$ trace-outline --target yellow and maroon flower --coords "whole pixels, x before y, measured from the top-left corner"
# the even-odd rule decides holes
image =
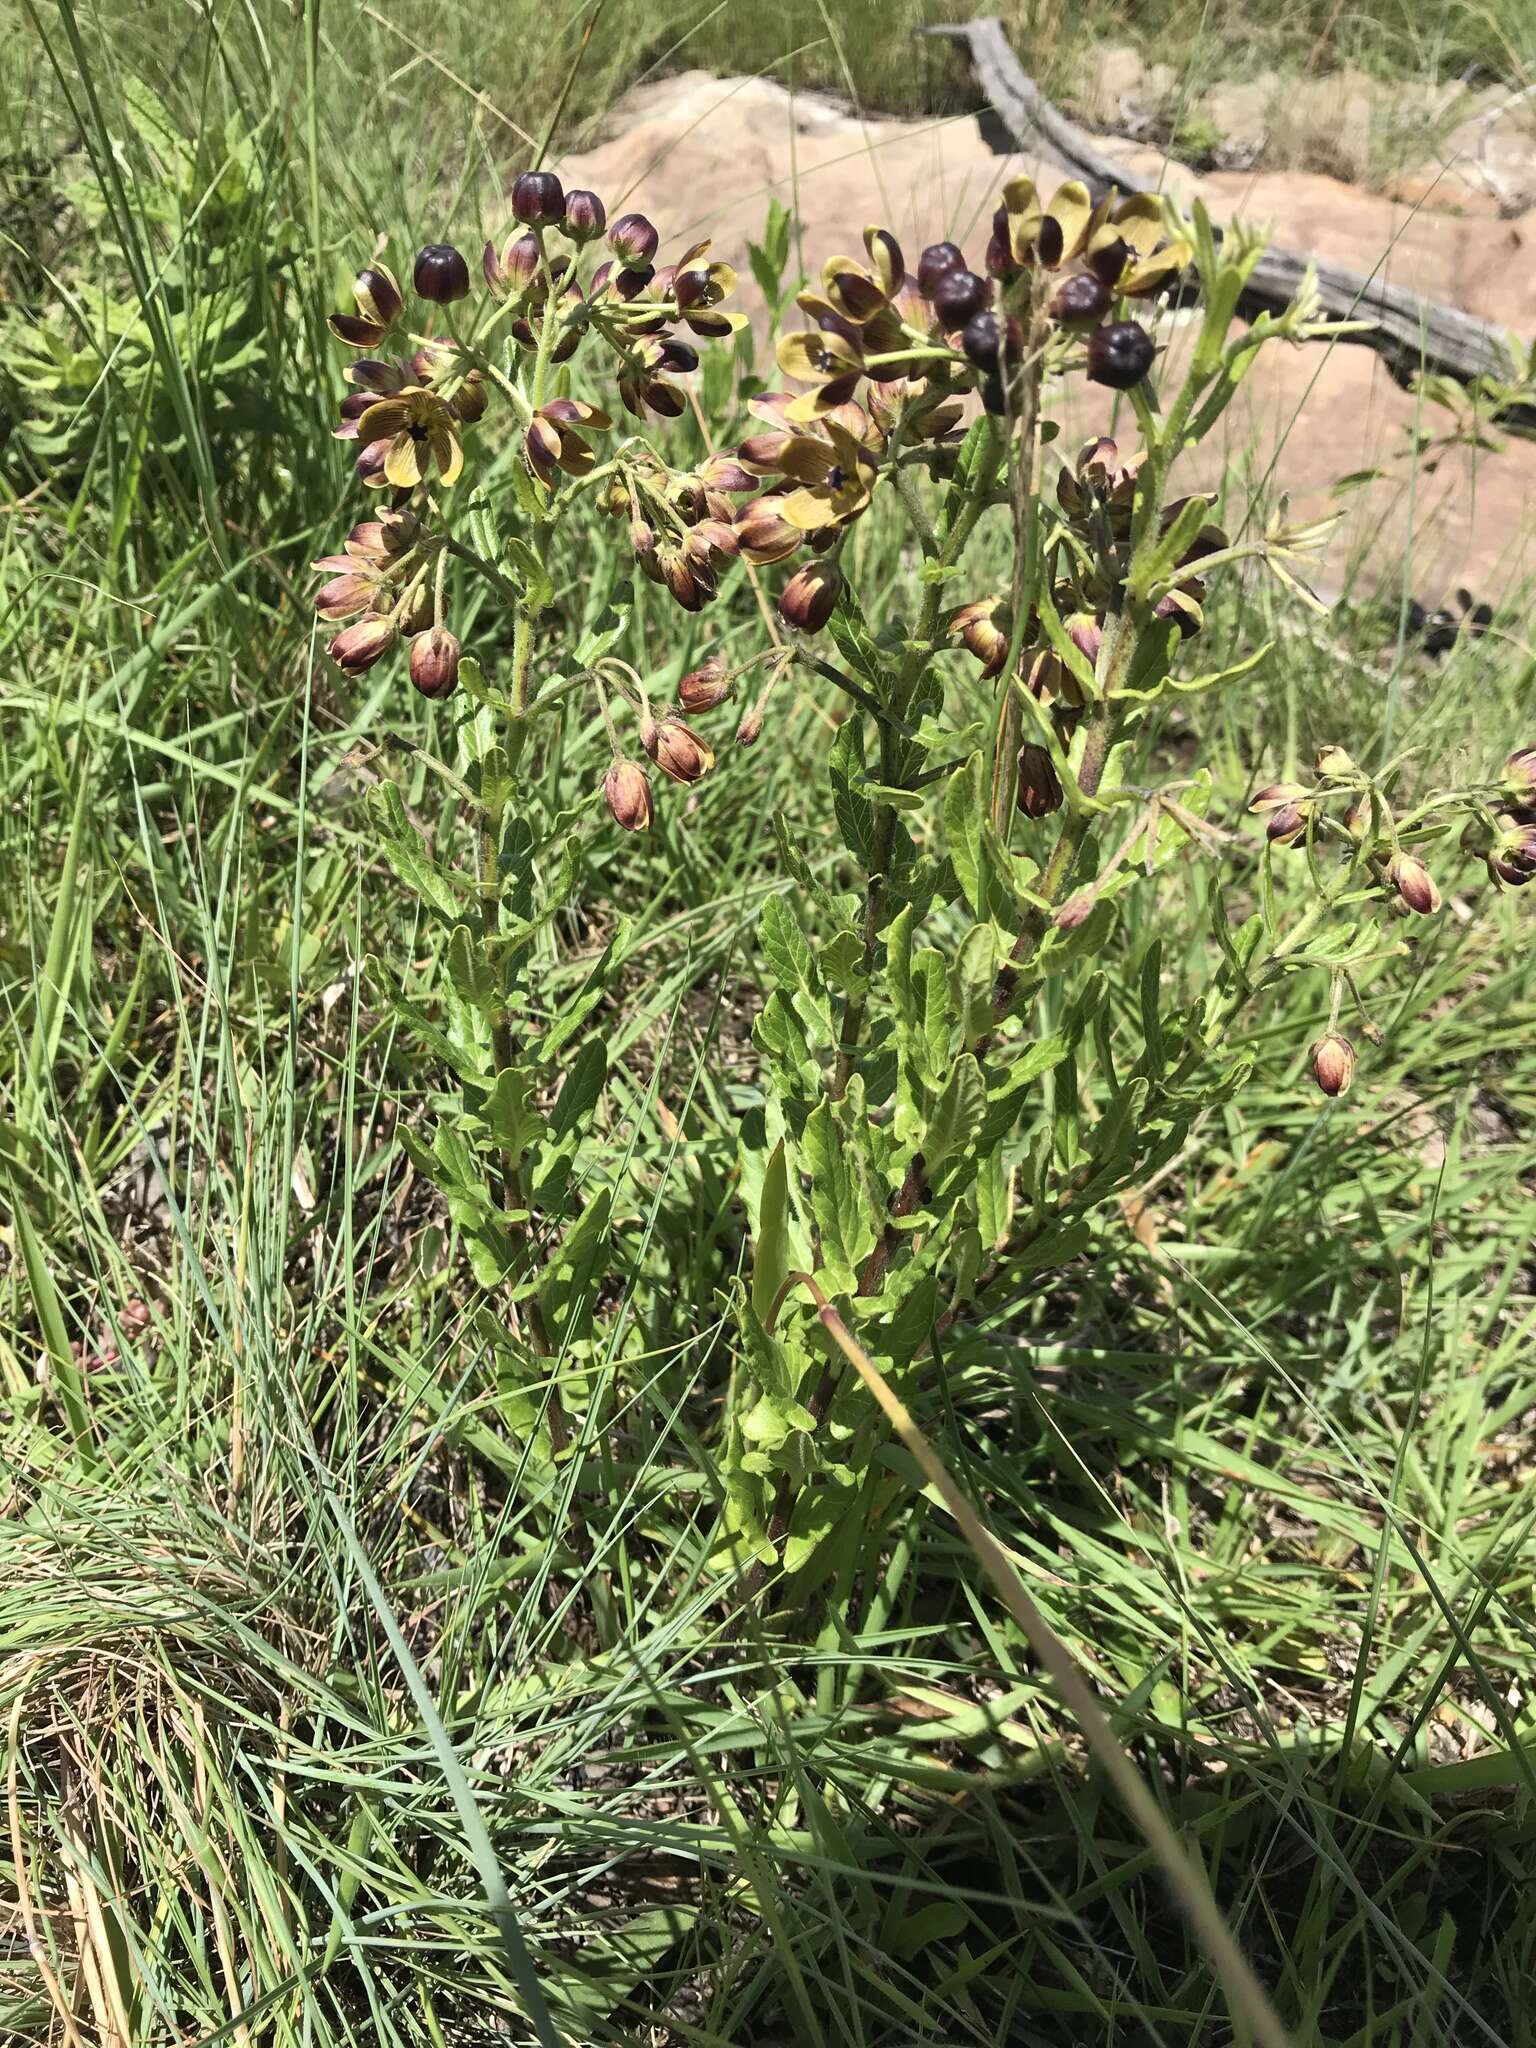
[[[777,455],[777,468],[782,475],[799,486],[782,500],[781,516],[789,524],[809,534],[847,524],[867,508],[879,467],[870,449],[835,418],[825,418],[819,435],[791,435]]]
[[[398,489],[412,489],[436,471],[445,487],[452,485],[462,472],[463,458],[456,415],[444,399],[421,386],[410,386],[393,396],[381,399],[367,410],[357,422],[357,437],[367,448],[384,443],[383,480]]]
[[[787,420],[798,425],[815,420],[851,399],[864,372],[862,352],[840,332],[819,329],[791,331],[780,338],[776,351],[779,367],[790,377],[813,388],[795,399],[786,410]]]
[[[534,414],[524,436],[524,453],[529,469],[544,482],[551,482],[558,468],[575,477],[587,475],[596,464],[595,454],[577,429],[584,427],[603,432],[613,425],[609,417],[598,408],[571,398],[558,398],[547,403]]]
[[[358,272],[353,289],[357,314],[336,313],[330,316],[327,323],[332,334],[348,346],[361,349],[376,349],[403,310],[403,294],[393,274],[383,265],[368,265]]]
[[[668,284],[683,323],[698,335],[714,338],[727,338],[745,325],[745,316],[739,313],[723,314],[714,309],[735,290],[737,279],[734,267],[721,261],[702,262],[711,244],[705,241],[690,247],[672,268],[670,278],[659,272],[656,285]],[[653,286],[656,297],[669,295]]]

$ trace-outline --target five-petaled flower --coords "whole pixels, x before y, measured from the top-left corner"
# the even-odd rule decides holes
[[[456,415],[445,400],[421,386],[412,386],[371,406],[357,422],[357,439],[366,446],[384,442],[383,478],[398,489],[413,489],[436,470],[444,487],[456,482],[464,462]]]

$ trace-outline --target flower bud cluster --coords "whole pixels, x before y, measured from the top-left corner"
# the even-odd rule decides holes
[[[734,463],[718,462],[680,476],[646,448],[601,467],[592,439],[613,427],[608,413],[576,396],[545,396],[546,373],[590,342],[609,356],[624,407],[638,419],[678,416],[688,403],[678,377],[698,367],[697,350],[673,328],[704,338],[730,336],[744,317],[721,309],[737,282],[731,266],[709,260],[707,243],[695,243],[664,268],[654,265],[660,239],[651,221],[632,211],[611,222],[596,192],[564,189],[554,172],[533,169],[518,176],[511,193],[512,227],[500,245],[486,243],[480,267],[489,300],[453,314],[472,294],[471,264],[450,242],[428,244],[416,256],[410,282],[425,310],[445,309],[445,334],[407,333],[408,298],[391,270],[374,261],[358,273],[353,289],[355,311],[332,314],[330,331],[353,352],[336,437],[356,444],[355,472],[365,487],[386,495],[382,520],[364,523],[321,567],[333,574],[315,601],[322,616],[343,626],[330,651],[344,673],[360,674],[405,639],[413,684],[429,698],[449,696],[459,677],[459,645],[446,624],[442,548],[433,493],[453,487],[464,472],[464,432],[482,419],[494,384],[521,414],[521,460],[536,491],[593,477],[628,521],[639,566],[689,611],[714,597],[720,572],[739,551],[733,494],[754,489],[754,478]],[[499,326],[509,346],[510,377],[489,356]],[[411,539],[385,547],[356,537],[385,531]]]

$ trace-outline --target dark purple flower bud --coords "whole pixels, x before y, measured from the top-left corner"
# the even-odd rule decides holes
[[[634,270],[648,267],[659,245],[659,235],[653,224],[643,214],[632,212],[620,216],[608,229],[607,242],[623,269]]]
[[[665,371],[677,373],[687,373],[697,369],[699,361],[698,352],[689,344],[677,339],[669,339],[657,349],[656,368]]]
[[[1149,334],[1135,321],[1106,324],[1092,334],[1088,343],[1088,376],[1090,381],[1118,390],[1130,389],[1144,379],[1152,364],[1157,351]]]
[[[447,628],[440,625],[419,633],[412,639],[409,660],[410,681],[422,695],[433,700],[441,700],[451,695],[458,683],[460,659],[460,642]]]
[[[1356,1059],[1353,1043],[1338,1031],[1329,1031],[1311,1046],[1310,1057],[1313,1076],[1319,1088],[1329,1097],[1338,1097],[1348,1090],[1354,1074]]]
[[[1005,357],[1010,362],[1016,362],[1022,354],[1023,333],[1018,321],[991,311],[982,311],[967,322],[962,335],[962,347],[969,360],[978,367],[988,371],[996,370]]]
[[[482,418],[489,404],[489,394],[483,375],[476,370],[468,374],[459,385],[451,402],[455,413],[465,424],[471,424]]]
[[[804,533],[783,518],[780,499],[770,495],[753,501],[739,510],[735,523],[742,553],[754,564],[764,565],[785,559],[796,551],[805,538]]]
[[[1388,869],[1388,878],[1403,903],[1418,915],[1430,915],[1440,907],[1440,893],[1425,865],[1411,855],[1399,854]]]
[[[1129,262],[1132,252],[1129,244],[1122,238],[1117,238],[1098,248],[1090,248],[1084,259],[1092,273],[1108,287],[1114,286]]]
[[[924,297],[931,300],[940,277],[952,270],[966,268],[962,250],[955,243],[946,241],[931,245],[924,249],[919,259],[917,277],[919,289]]]
[[[515,217],[528,225],[551,226],[559,224],[565,212],[565,196],[559,177],[549,171],[525,171],[515,179],[512,194],[512,209]]]
[[[780,594],[778,605],[780,617],[788,624],[808,633],[818,632],[827,625],[841,594],[843,579],[834,562],[818,561],[806,564],[793,575]]]
[[[415,290],[420,297],[436,304],[453,303],[468,296],[470,288],[468,266],[462,253],[453,245],[439,244],[425,246],[416,257],[413,275]]]
[[[985,308],[992,294],[992,287],[988,280],[961,266],[946,270],[937,279],[931,296],[935,309],[948,328],[963,328],[974,316]]]
[[[722,655],[716,654],[707,659],[701,666],[684,676],[678,686],[678,700],[682,709],[692,715],[714,709],[731,694],[729,665]]]
[[[602,201],[596,193],[586,189],[577,189],[565,194],[564,228],[567,235],[576,242],[583,244],[602,235],[606,225],[606,211]]]
[[[1287,801],[1270,810],[1266,825],[1266,834],[1271,844],[1288,846],[1296,844],[1305,834],[1309,815],[1303,805]]]
[[[641,724],[641,740],[646,752],[658,768],[671,779],[686,785],[698,781],[714,767],[715,757],[709,745],[680,718],[665,716],[658,721],[647,718]]]
[[[369,618],[347,627],[330,644],[329,653],[332,660],[347,676],[360,676],[377,663],[392,647],[399,634],[393,621],[383,618]]]
[[[1063,793],[1049,751],[1035,744],[1025,744],[1018,752],[1017,807],[1027,817],[1037,820],[1045,817],[1062,807]]]
[[[995,416],[1003,416],[1008,409],[1006,392],[1001,378],[995,374],[986,374],[978,387],[982,403],[986,411]]]
[[[317,613],[325,619],[339,622],[357,616],[368,609],[372,601],[376,587],[373,577],[354,573],[346,573],[329,579],[316,593],[314,603]]]
[[[1050,310],[1053,318],[1066,325],[1096,325],[1109,310],[1113,299],[1110,289],[1099,277],[1090,272],[1081,272],[1065,280],[1052,298]]]
[[[625,758],[618,758],[613,761],[604,779],[603,788],[604,801],[612,817],[625,831],[636,832],[648,829],[653,819],[653,803],[648,777],[638,764]]]

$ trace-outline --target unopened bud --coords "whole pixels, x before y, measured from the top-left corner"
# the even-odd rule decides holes
[[[1308,813],[1300,804],[1288,803],[1279,806],[1269,814],[1266,825],[1266,835],[1272,845],[1293,845],[1301,839],[1307,829]]]
[[[1010,612],[1006,599],[996,596],[970,602],[951,617],[949,630],[958,635],[969,653],[982,664],[984,675],[990,678],[999,674],[1006,660],[1011,630]]]
[[[1320,780],[1346,781],[1356,778],[1359,773],[1357,766],[1346,750],[1336,745],[1326,744],[1318,749],[1316,757],[1316,774]]]
[[[692,715],[712,710],[731,694],[729,665],[723,656],[717,654],[712,656],[699,667],[684,676],[678,686],[678,699],[682,709]]]
[[[1499,833],[1488,848],[1486,856],[1489,876],[1504,887],[1522,888],[1536,877],[1536,823],[1514,814],[1503,814],[1499,820]]]
[[[761,736],[764,724],[764,713],[760,703],[754,705],[741,719],[734,738],[738,746],[749,747],[755,745]]]
[[[1523,807],[1536,803],[1536,747],[1519,749],[1509,755],[1505,763],[1506,790],[1512,802]]]
[[[1086,888],[1077,892],[1066,901],[1056,913],[1053,921],[1057,929],[1066,932],[1075,930],[1085,923],[1095,905],[1095,894]]]
[[[322,618],[338,622],[357,616],[368,609],[374,596],[375,586],[373,578],[355,574],[342,574],[327,581],[317,592],[314,599],[315,609]]]
[[[1143,380],[1152,366],[1157,351],[1151,337],[1136,321],[1109,323],[1097,329],[1090,338],[1087,352],[1089,381],[1118,390],[1130,389]]]
[[[1339,1097],[1348,1090],[1354,1074],[1356,1057],[1353,1045],[1349,1038],[1336,1031],[1330,1031],[1314,1042],[1310,1053],[1311,1069],[1318,1087],[1329,1097]]]
[[[403,296],[392,272],[381,266],[366,266],[358,272],[354,286],[354,295],[359,313],[365,319],[387,329],[403,310]]]
[[[818,632],[827,624],[837,604],[841,592],[843,579],[835,564],[825,561],[810,562],[798,570],[780,593],[778,605],[780,617],[788,624],[808,633]]]
[[[470,285],[467,263],[461,252],[450,244],[424,246],[416,258],[413,277],[418,296],[434,303],[445,304],[461,300],[468,296]]]
[[[1061,807],[1063,800],[1062,788],[1049,752],[1039,745],[1028,743],[1021,747],[1018,754],[1017,803],[1019,810],[1027,817],[1038,820],[1047,816]]]
[[[602,201],[596,193],[585,189],[577,189],[565,194],[564,231],[573,240],[581,244],[594,239],[602,234],[606,225],[606,212]]]
[[[630,212],[623,215],[610,226],[607,236],[608,244],[623,269],[634,270],[649,265],[659,244],[659,235],[653,224],[642,214]]]
[[[626,758],[614,759],[604,779],[603,794],[608,810],[616,822],[627,831],[635,832],[647,830],[652,822],[653,808],[649,779],[638,764]]]
[[[632,551],[638,557],[650,554],[655,544],[655,536],[652,527],[641,518],[632,518],[629,527],[629,535]]]
[[[1420,915],[1429,915],[1439,909],[1441,894],[1424,864],[1411,855],[1400,854],[1392,862],[1388,872],[1389,878],[1401,901],[1411,910]]]
[[[431,700],[441,700],[452,694],[458,683],[460,660],[460,642],[446,627],[438,626],[419,633],[412,639],[409,661],[410,681],[421,694]]]
[[[565,196],[559,177],[548,171],[525,171],[515,179],[512,194],[512,210],[517,219],[529,225],[553,226],[560,224],[565,208]]]
[[[1270,785],[1257,792],[1248,805],[1249,814],[1262,815],[1289,806],[1293,806],[1308,796],[1309,792],[1305,786],[1293,781],[1286,781]]]
[[[391,648],[398,636],[398,629],[392,620],[381,618],[369,618],[347,627],[330,643],[329,654],[334,663],[346,674],[354,677],[363,674],[378,662]]]
[[[749,503],[738,511],[735,523],[741,551],[753,564],[764,565],[786,559],[804,542],[804,533],[784,519],[781,512],[782,499],[766,496]]]
[[[641,739],[647,753],[658,768],[671,779],[686,785],[699,781],[714,765],[714,755],[708,744],[681,719],[666,715],[661,720],[645,719],[641,729]]]

